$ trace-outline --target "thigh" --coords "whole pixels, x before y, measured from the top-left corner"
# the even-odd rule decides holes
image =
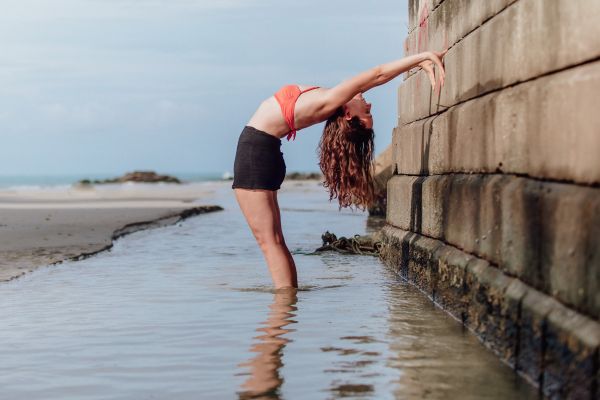
[[[263,241],[278,240],[282,239],[280,231],[279,212],[275,199],[276,192],[267,190],[257,190],[235,189],[236,198],[245,217],[255,237],[259,240]]]

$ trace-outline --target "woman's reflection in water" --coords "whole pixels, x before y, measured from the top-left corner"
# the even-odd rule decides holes
[[[291,341],[284,335],[295,330],[285,327],[296,322],[292,319],[296,314],[297,290],[293,288],[277,289],[266,321],[257,330],[261,335],[254,338],[259,340],[250,349],[252,353],[257,353],[255,357],[239,366],[250,368],[249,377],[242,385],[241,390],[238,394],[240,399],[251,399],[255,398],[278,399],[280,395],[279,390],[284,380],[280,375],[279,371],[283,364],[282,359],[284,346]]]

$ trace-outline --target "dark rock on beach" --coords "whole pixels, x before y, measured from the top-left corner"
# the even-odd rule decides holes
[[[293,172],[288,174],[287,174],[285,178],[287,180],[322,180],[323,178],[322,174],[315,172],[309,173]]]
[[[133,171],[135,172],[130,172],[120,177],[101,180],[93,180],[85,179],[78,182],[80,185],[97,184],[121,183],[128,182],[133,182],[156,183],[160,182],[173,183],[182,183],[179,179],[173,176],[167,175],[160,175],[153,171]]]

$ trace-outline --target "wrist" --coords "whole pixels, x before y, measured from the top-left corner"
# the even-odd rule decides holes
[[[425,61],[431,60],[432,56],[432,54],[430,51],[427,51],[419,53],[420,59],[419,63],[421,63]]]
[[[430,59],[429,56],[429,52],[421,52],[411,56],[410,67],[409,69],[416,68],[421,68],[422,64]]]

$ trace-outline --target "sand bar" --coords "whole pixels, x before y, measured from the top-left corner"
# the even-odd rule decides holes
[[[205,184],[118,184],[114,185],[97,185],[85,187],[69,186],[45,188],[20,188],[0,190],[0,282],[11,280],[37,268],[69,259],[84,257],[110,248],[114,239],[137,230],[172,224],[189,216],[220,209],[219,207],[204,205],[202,200],[210,196],[212,189]]]

